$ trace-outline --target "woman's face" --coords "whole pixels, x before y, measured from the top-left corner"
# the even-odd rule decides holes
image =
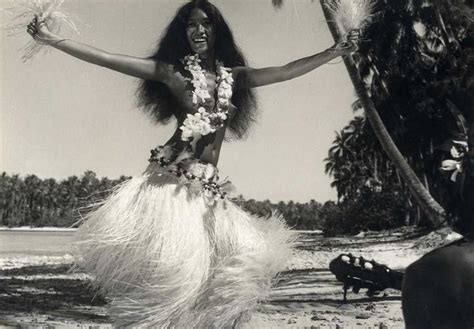
[[[215,31],[214,26],[209,18],[205,12],[200,9],[196,8],[192,10],[192,11],[186,26],[186,33],[187,39],[191,48],[194,52],[198,54],[202,57],[207,57],[213,50],[215,38]]]

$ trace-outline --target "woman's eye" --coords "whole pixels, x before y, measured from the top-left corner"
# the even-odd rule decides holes
[[[191,29],[195,29],[199,27],[200,26],[205,27],[203,28],[208,29],[212,27],[214,25],[209,21],[204,21],[202,22],[192,22],[187,24],[186,27],[186,28]]]

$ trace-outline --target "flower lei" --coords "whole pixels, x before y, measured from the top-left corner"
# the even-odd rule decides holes
[[[189,79],[194,88],[192,92],[192,99],[193,105],[197,108],[197,112],[193,114],[188,114],[180,128],[182,130],[181,139],[184,141],[189,141],[195,144],[200,137],[213,133],[223,126],[225,121],[228,117],[230,108],[232,107],[230,100],[232,96],[232,85],[234,81],[231,73],[231,69],[224,67],[222,62],[216,61],[217,75],[216,81],[217,85],[217,94],[218,98],[214,109],[207,109],[205,105],[211,97],[209,93],[205,74],[200,64],[201,60],[197,54],[195,55],[186,55],[182,61],[185,66],[184,68],[191,73],[193,79]]]

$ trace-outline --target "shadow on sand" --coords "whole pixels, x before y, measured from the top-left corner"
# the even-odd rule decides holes
[[[0,319],[7,318],[7,315],[20,314],[47,313],[50,318],[68,318],[90,320],[101,323],[110,321],[101,309],[107,302],[89,286],[87,279],[78,277],[70,272],[71,265],[52,265],[30,266],[0,271]]]

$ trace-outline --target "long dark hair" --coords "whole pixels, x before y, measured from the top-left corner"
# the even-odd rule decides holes
[[[214,46],[216,59],[221,60],[226,67],[246,66],[246,60],[236,45],[231,30],[218,9],[212,4],[206,0],[193,0],[180,7],[175,16],[164,32],[155,53],[149,58],[176,66],[182,66],[180,60],[192,52],[186,37],[186,25],[193,9],[201,9],[207,15],[214,26],[216,35]],[[139,98],[139,104],[157,123],[167,123],[171,117],[183,117],[183,107],[180,100],[176,99],[165,84],[151,80],[143,80],[138,87],[137,94]],[[252,90],[238,87],[238,80],[231,102],[237,107],[236,113],[228,124],[228,128],[235,137],[240,138],[244,136],[255,117],[256,103],[255,95]]]

